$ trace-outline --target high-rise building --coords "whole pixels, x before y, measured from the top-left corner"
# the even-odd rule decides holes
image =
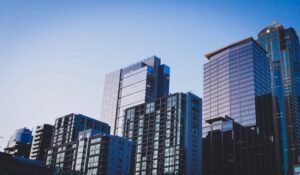
[[[75,174],[84,175],[95,175],[93,174],[102,175],[132,175],[133,157],[133,152],[134,146],[132,142],[127,139],[103,133],[99,133],[99,131],[91,129],[80,131],[78,140],[55,147],[47,149],[46,166],[48,167],[55,168],[55,174],[71,175]]]
[[[54,127],[51,145],[53,147],[63,145],[63,144],[75,141],[78,139],[78,133],[81,131],[88,129],[92,129],[108,134],[110,133],[110,127],[109,125],[105,123],[88,117],[80,114],[75,114],[73,113],[56,119]]]
[[[275,175],[276,173],[275,163],[274,159],[274,147],[267,137],[263,137],[258,134],[251,128],[242,126],[226,115],[225,117],[214,118],[206,121],[210,125],[203,127],[203,141],[202,139],[203,147],[203,174],[206,175]],[[271,144],[261,144],[262,141]]]
[[[202,131],[202,99],[190,93],[177,93],[169,96],[163,97],[152,102],[141,104],[130,108],[126,110],[124,130],[124,136],[136,144],[134,166],[135,164],[134,174],[138,175],[147,174],[174,174],[197,175],[201,175],[202,145],[202,141],[201,137]]]
[[[268,57],[270,58],[272,87],[273,103],[275,122],[275,139],[277,143],[277,154],[279,155],[278,160],[281,165],[284,174],[287,175],[287,174],[291,175],[293,171],[293,165],[297,163],[297,159],[299,155],[300,145],[300,113],[299,109],[300,91],[300,54],[299,39],[296,31],[292,28],[286,29],[275,21],[272,25],[265,28],[258,33],[258,42],[268,53]]]
[[[229,116],[234,119],[234,121],[244,126],[255,126],[261,132],[272,132],[272,114],[263,111],[272,107],[272,103],[264,100],[268,100],[271,93],[271,84],[269,62],[264,49],[259,46],[253,38],[247,38],[240,41],[215,51],[206,55],[206,56],[209,61],[204,66],[204,85],[203,108],[203,122],[215,118],[222,116]]]
[[[203,122],[204,128],[209,127],[210,123],[205,123],[205,121],[211,121],[220,117],[229,116],[238,124],[254,131],[261,139],[255,143],[264,146],[270,146],[270,150],[274,150],[274,129],[273,125],[271,84],[269,60],[264,49],[252,38],[247,38],[245,39],[222,48],[206,55],[209,61],[209,62],[204,65],[204,86],[203,109]],[[262,152],[264,154],[271,155],[265,160],[271,163],[273,162],[275,153],[271,154],[267,152]],[[265,173],[264,169],[258,169],[257,174],[263,174]],[[272,163],[273,169],[278,168]],[[259,160],[251,160],[255,161],[259,162]]]
[[[165,65],[161,65],[161,62],[159,58],[154,56],[139,62],[106,75],[105,82],[103,97],[102,109],[101,116],[101,120],[109,124],[112,128],[112,134],[122,136],[123,123],[124,117],[124,113],[125,109],[143,103],[152,101],[160,97],[168,95],[169,91],[169,82],[170,68]]]
[[[45,163],[47,167],[55,169],[55,174],[60,175],[86,174],[90,175],[94,174],[107,175],[114,174],[129,175],[132,171],[133,146],[132,142],[128,141],[127,139],[116,136],[109,135],[110,130],[110,126],[105,123],[80,114],[70,114],[55,120],[54,130],[51,147],[46,149]]]
[[[35,160],[44,160],[45,153],[45,149],[49,147],[50,147],[51,140],[54,126],[48,124],[44,124],[44,125],[37,126],[34,130],[34,132],[32,144],[30,154],[30,159]]]
[[[26,157],[24,158],[29,158],[30,151],[32,140],[32,131],[26,128],[20,128],[22,129],[17,129],[13,135],[11,137],[6,148],[4,149],[4,153],[5,152],[12,155]]]

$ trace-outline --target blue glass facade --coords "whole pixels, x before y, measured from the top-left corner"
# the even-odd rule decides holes
[[[22,129],[17,129],[13,135],[11,137],[9,141],[8,145],[15,144],[13,143],[17,142],[25,144],[31,144],[32,140],[32,131],[26,128],[20,128]]]
[[[168,95],[169,91],[169,82],[170,68],[165,65],[161,65],[161,60],[157,57],[153,56],[145,60],[121,69],[106,75],[103,97],[101,116],[101,120],[108,123],[112,128],[113,134],[121,136],[123,131],[124,111],[128,108],[140,104],[151,101],[157,98]]]
[[[265,51],[251,38],[246,39],[214,52],[206,55],[209,60],[209,62],[204,65],[204,86],[203,109],[203,122],[215,118],[222,116],[229,116],[234,119],[234,121],[243,125],[244,126],[257,126],[257,130],[261,130],[258,123],[260,112],[258,109],[259,97],[269,96],[271,92],[269,60],[266,55]],[[269,116],[269,120],[273,120]],[[207,125],[207,123],[203,123],[203,125]]]
[[[258,41],[263,48],[268,52],[268,57],[270,58],[271,62],[272,95],[274,96],[273,104],[274,110],[275,124],[277,148],[277,153],[279,156],[278,160],[284,174],[292,174],[293,164],[297,164],[297,158],[299,154],[300,142],[300,113],[299,109],[300,85],[300,64],[299,40],[296,31],[291,28],[286,29],[281,25],[275,22],[273,22],[272,26],[267,27],[258,33]]]
[[[203,109],[203,138],[206,142],[204,152],[208,162],[203,162],[206,174],[211,175],[223,174],[252,175],[273,175],[277,172],[274,160],[275,154],[274,129],[273,125],[271,83],[269,60],[265,50],[252,38],[247,38],[220,49],[206,55],[209,60],[204,66],[204,86]],[[228,126],[226,126],[235,123],[240,127],[236,131]],[[222,122],[221,117],[230,118],[230,122]],[[223,167],[224,171],[214,170],[214,163],[216,167]],[[232,151],[230,156],[227,151]]]
[[[12,155],[26,157],[24,158],[29,158],[31,145],[32,141],[32,131],[26,128],[20,128],[22,129],[17,129],[14,133],[10,138],[9,140],[6,148],[4,148],[4,152],[5,152]]]

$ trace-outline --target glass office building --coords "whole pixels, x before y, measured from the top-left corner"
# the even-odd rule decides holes
[[[202,155],[201,139],[202,127],[201,123],[202,119],[202,99],[190,93],[177,93],[156,100],[152,102],[132,107],[126,110],[124,136],[136,144],[134,166],[135,164],[134,175],[159,174],[174,174],[197,175],[201,175]]]
[[[204,65],[204,86],[203,109],[203,124],[206,125],[205,121],[210,119],[217,118],[221,116],[229,116],[234,119],[234,121],[244,126],[255,126],[258,132],[271,132],[272,120],[272,114],[264,113],[264,109],[269,109],[272,107],[268,100],[271,93],[271,84],[269,62],[264,49],[259,46],[253,38],[247,38],[218,50],[206,55],[209,61],[209,62]]]
[[[133,106],[154,100],[157,98],[168,95],[169,91],[169,84],[170,68],[165,65],[161,65],[161,62],[159,58],[154,56],[147,59],[116,71],[106,75],[105,82],[103,97],[101,116],[101,120],[109,124],[112,128],[113,134],[117,135],[122,136],[123,123],[124,117],[124,113],[125,109]]]
[[[9,140],[6,148],[4,148],[4,152],[13,155],[18,156],[22,156],[26,158],[29,158],[31,146],[32,140],[32,131],[26,128],[20,128],[22,129],[17,129],[14,133],[10,138]]]
[[[10,138],[9,143],[8,141],[8,146],[10,145],[14,145],[15,142],[18,142],[27,144],[31,144],[32,140],[32,131],[26,128],[20,128],[22,129],[17,129],[14,133]]]
[[[203,109],[203,122],[204,128],[211,125],[205,121],[211,121],[220,117],[228,116],[234,120],[238,124],[251,130],[257,134],[261,138],[265,138],[255,143],[262,146],[265,145],[270,145],[270,151],[274,143],[274,131],[272,109],[271,82],[269,60],[265,50],[252,38],[247,38],[245,39],[222,48],[206,55],[209,61],[209,62],[204,65],[204,86]],[[267,152],[260,152],[260,153],[272,156],[265,160],[273,160],[275,153],[271,154]],[[257,166],[259,174],[263,174],[264,170]],[[245,166],[250,166],[250,161],[248,165],[242,165]],[[256,158],[254,161],[260,162]],[[274,169],[279,168],[274,165]],[[226,165],[230,166],[230,165],[223,162]],[[206,137],[205,132],[203,137]]]
[[[293,171],[293,165],[297,163],[297,159],[299,155],[300,141],[300,113],[299,109],[300,87],[300,64],[299,39],[296,31],[292,28],[285,29],[283,26],[274,21],[272,25],[265,28],[258,33],[258,42],[267,52],[271,62],[271,66],[272,94],[274,96],[273,103],[274,111],[276,136],[277,148],[278,160],[285,175],[287,174],[291,175]]]

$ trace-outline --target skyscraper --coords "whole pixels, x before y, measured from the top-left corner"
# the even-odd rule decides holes
[[[230,45],[208,54],[205,56],[208,58],[209,62],[204,65],[204,86],[203,109],[203,122],[210,119],[217,118],[221,116],[228,116],[234,119],[234,121],[244,126],[255,126],[259,132],[264,132],[271,135],[272,127],[272,115],[265,111],[271,108],[271,104],[268,100],[271,94],[269,59],[267,58],[265,50],[259,46],[253,38],[247,38],[245,39]],[[204,125],[208,125],[205,122]]]
[[[34,130],[34,132],[32,144],[30,154],[30,159],[35,160],[44,160],[45,153],[45,149],[49,147],[50,147],[51,139],[53,131],[53,126],[51,125],[45,124],[43,125],[37,126]]]
[[[69,175],[74,174],[77,170],[75,169],[76,157],[77,150],[80,133],[88,138],[94,135],[99,133],[108,134],[110,133],[110,126],[105,123],[83,115],[81,114],[76,114],[72,113],[65,116],[56,119],[55,122],[51,144],[51,147],[46,149],[46,158],[45,163],[47,167],[51,168],[55,168],[56,174],[60,174]],[[83,132],[89,130],[91,132]]]
[[[202,127],[201,123],[202,117],[202,99],[191,93],[178,93],[163,97],[152,102],[138,105],[130,108],[126,110],[124,136],[136,144],[135,155],[135,167],[134,174],[138,175],[149,174],[174,174],[197,175],[201,175],[201,166],[202,154],[201,139]]]
[[[244,127],[252,130],[261,138],[259,142],[254,142],[257,144],[270,146],[270,152],[274,147],[274,134],[272,108],[271,84],[270,73],[269,60],[264,49],[252,38],[247,38],[242,40],[208,54],[205,56],[208,58],[209,62],[204,65],[204,86],[203,109],[203,124],[206,128],[210,124],[205,122],[227,116],[233,119],[234,122]],[[264,174],[264,169],[258,169],[259,174]],[[272,162],[274,158],[270,156],[266,161]],[[264,153],[274,157],[274,153],[265,152]],[[274,168],[274,164],[270,164],[267,166]],[[220,130],[217,126],[215,129]],[[207,135],[204,133],[203,138]],[[252,160],[258,162],[260,160]]]
[[[274,21],[272,25],[265,28],[258,33],[258,42],[268,53],[271,63],[271,75],[273,102],[274,111],[276,136],[275,139],[277,143],[277,154],[280,155],[279,160],[281,164],[284,174],[292,174],[293,165],[297,163],[297,159],[299,155],[300,143],[300,110],[299,112],[300,105],[299,101],[300,97],[300,64],[299,39],[296,31],[292,28],[285,29],[283,26]]]
[[[108,74],[106,75],[105,82],[101,115],[101,120],[109,124],[112,128],[112,133],[116,135],[122,136],[123,123],[124,117],[124,113],[125,109],[133,106],[154,100],[157,98],[168,95],[169,91],[169,82],[170,68],[165,65],[161,65],[161,62],[159,58],[154,56],[147,59],[137,63]]]

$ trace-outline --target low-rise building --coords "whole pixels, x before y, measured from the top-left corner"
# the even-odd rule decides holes
[[[28,158],[29,158],[30,151],[31,147],[32,139],[32,131],[26,128],[20,128],[22,129],[17,129],[14,134],[10,138],[6,148],[4,148],[4,152],[9,154],[12,155]]]

